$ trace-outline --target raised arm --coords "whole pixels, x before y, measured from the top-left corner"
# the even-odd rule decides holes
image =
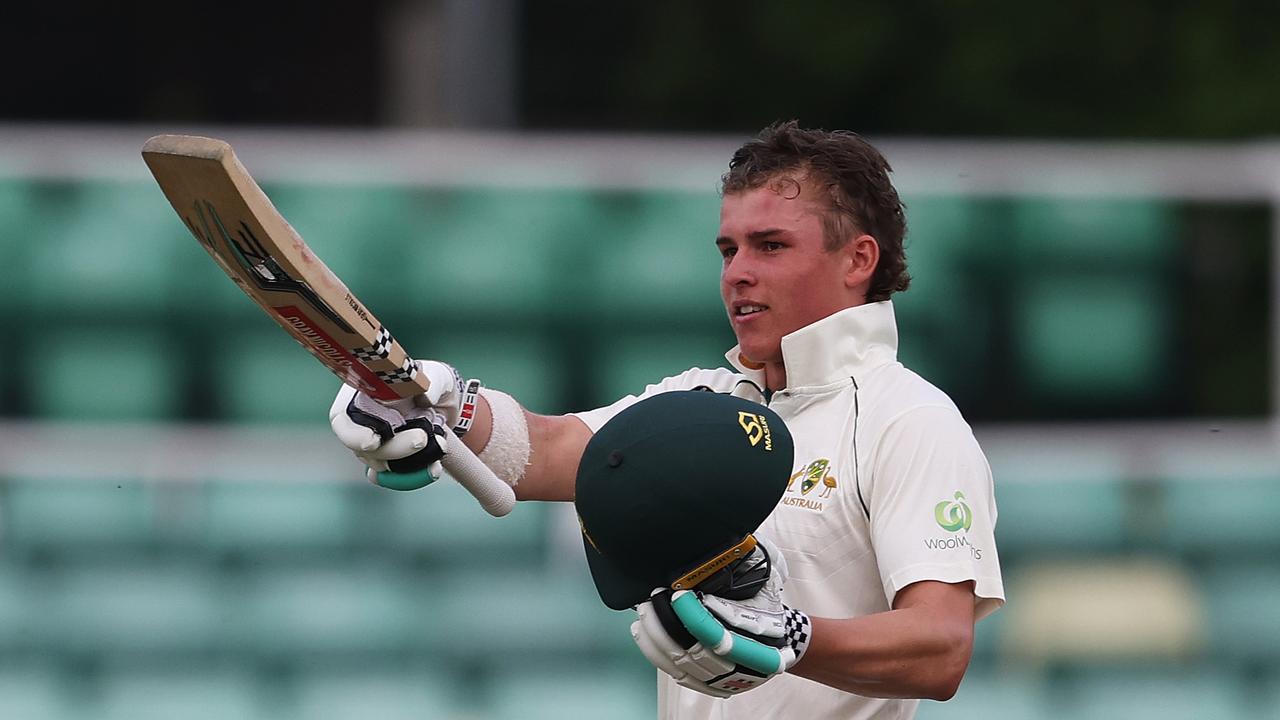
[[[580,458],[592,434],[583,422],[571,415],[553,416],[535,414],[521,408],[527,426],[530,447],[529,460],[523,476],[515,486],[518,500],[571,501],[575,498],[574,483]],[[471,430],[464,437],[464,442],[475,452],[482,455],[491,438],[493,417],[489,402],[482,396],[479,401],[475,420]]]
[[[476,383],[464,383],[452,367],[436,361],[418,361],[418,370],[429,377],[429,392],[387,407],[345,385],[330,408],[330,423],[339,440],[370,468],[369,479],[378,485],[401,490],[416,489],[434,480],[441,472],[439,463],[451,443],[463,442],[503,481],[513,486],[518,500],[573,501],[577,466],[592,433],[585,423],[572,416],[546,416],[528,412],[512,396],[493,389],[479,389]]]

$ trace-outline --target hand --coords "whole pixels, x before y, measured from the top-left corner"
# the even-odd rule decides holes
[[[638,619],[631,625],[631,635],[646,658],[681,685],[720,699],[754,688],[795,665],[808,647],[811,625],[807,614],[782,604],[781,591],[787,576],[785,561],[778,549],[762,539],[754,552],[740,562],[734,572],[745,573],[768,566],[769,579],[754,595],[745,599],[729,599],[696,591],[657,589],[646,602],[637,607]]]
[[[340,389],[329,413],[331,427],[341,442],[368,466],[367,477],[375,484],[394,489],[405,490],[417,489],[433,482],[441,473],[440,461],[448,451],[449,428],[458,426],[462,393],[460,378],[451,366],[431,361],[418,361],[419,371],[427,375],[430,385],[427,393],[389,405],[384,405],[346,385]]]

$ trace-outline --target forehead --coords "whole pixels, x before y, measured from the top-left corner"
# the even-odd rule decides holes
[[[720,236],[729,236],[767,229],[798,230],[820,224],[822,214],[826,207],[807,186],[793,181],[781,183],[769,183],[763,186],[739,192],[725,194],[721,201],[720,224]]]

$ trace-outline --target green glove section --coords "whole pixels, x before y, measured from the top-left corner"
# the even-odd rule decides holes
[[[419,489],[433,483],[437,478],[425,468],[419,471],[411,473],[404,473],[382,472],[377,474],[376,482],[379,486],[393,490],[402,491],[410,491]]]
[[[693,592],[681,591],[672,596],[672,608],[691,635],[707,648],[735,663],[767,675],[777,674],[785,670],[781,653],[776,649],[729,631],[706,609]],[[730,646],[727,652],[722,653],[718,650],[726,640],[726,635]]]

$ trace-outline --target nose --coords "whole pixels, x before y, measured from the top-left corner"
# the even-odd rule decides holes
[[[727,286],[749,286],[755,284],[755,276],[750,264],[744,256],[744,253],[739,252],[730,257],[725,263],[722,272],[722,283]]]

